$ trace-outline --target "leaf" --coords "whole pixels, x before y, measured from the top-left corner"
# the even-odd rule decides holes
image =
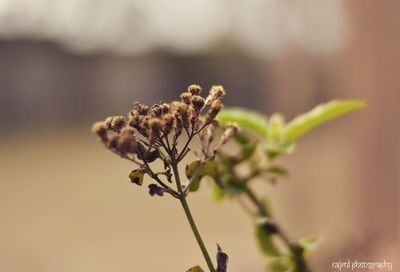
[[[247,109],[239,108],[229,108],[222,110],[217,116],[217,120],[221,123],[219,124],[225,125],[232,122],[237,123],[240,127],[248,129],[262,137],[265,137],[267,129],[267,117],[259,113]]]
[[[129,177],[132,183],[134,183],[140,186],[144,185],[143,184],[144,175],[144,171],[140,170],[141,169],[137,169],[130,172]]]
[[[306,256],[308,256],[314,251],[318,244],[318,239],[313,237],[307,237],[309,238],[305,238],[298,240],[298,244],[302,247],[304,251],[303,254]]]
[[[225,187],[223,187],[228,193],[235,194],[239,194],[247,191],[248,189],[246,183],[236,177],[231,173],[230,172],[226,172],[221,175],[221,177],[222,185]]]
[[[271,235],[267,233],[261,225],[257,224],[256,227],[256,235],[260,249],[266,256],[275,257],[280,255],[280,254],[277,248],[272,239]]]
[[[217,267],[216,272],[226,272],[227,270],[227,265],[229,260],[229,256],[224,252],[223,251],[219,244],[217,244],[217,246],[218,252],[216,257],[217,261]]]
[[[196,266],[194,267],[193,267],[186,271],[187,272],[204,272],[204,271],[200,266]]]
[[[359,100],[334,100],[330,102],[325,104],[321,104],[317,106],[310,111],[300,115],[296,117],[290,122],[286,125],[284,133],[284,140],[287,142],[292,142],[312,129],[344,114],[350,112],[364,108],[367,104],[363,101]]]
[[[196,160],[187,165],[185,169],[187,178],[190,180],[189,190],[192,191],[196,191],[199,189],[201,180],[203,177],[208,176],[214,178],[218,175],[216,165],[213,161],[207,161],[203,163],[202,163],[198,160]]]
[[[244,161],[248,159],[254,154],[257,149],[258,143],[258,141],[252,141],[242,145],[240,150],[240,154],[239,161]]]
[[[277,144],[281,143],[284,137],[284,131],[285,123],[284,119],[282,115],[278,113],[275,113],[270,117],[269,122],[267,128],[266,139],[270,141],[275,144]]]
[[[200,185],[200,181],[202,177],[200,174],[202,166],[201,162],[198,160],[196,160],[187,165],[185,169],[186,175],[187,177],[190,181],[190,186],[189,190],[192,191],[196,191],[199,189]]]
[[[282,256],[284,257],[275,257],[270,259],[267,264],[267,271],[270,272],[286,272],[291,271],[293,270],[289,270],[293,267],[293,265],[291,261],[287,256]]]
[[[288,175],[288,170],[282,167],[278,166],[274,165],[276,166],[272,166],[267,169],[267,172],[272,174],[284,177]]]
[[[219,186],[215,185],[213,187],[213,199],[218,203],[222,201],[225,195],[224,192]]]

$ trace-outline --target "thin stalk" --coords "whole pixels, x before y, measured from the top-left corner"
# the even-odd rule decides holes
[[[176,163],[173,163],[172,166],[177,186],[178,192],[180,193],[180,197],[179,199],[191,228],[194,235],[199,246],[201,250],[210,272],[216,272],[208,252],[202,239],[194,220],[187,202],[185,193],[183,191],[182,185],[180,179],[179,172]]]
[[[286,245],[290,251],[292,255],[295,262],[296,268],[295,272],[311,272],[303,256],[302,251],[296,243],[291,242],[287,235],[281,229],[278,224],[274,223],[275,229],[276,229],[276,233]],[[258,214],[268,218],[271,218],[270,212],[267,209],[258,198],[254,192],[253,192],[249,186],[247,186],[246,195],[250,200],[256,207],[258,211]]]

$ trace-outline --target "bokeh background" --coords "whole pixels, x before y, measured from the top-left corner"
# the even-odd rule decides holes
[[[214,84],[224,85],[227,91],[225,105],[249,107],[267,114],[280,111],[289,119],[319,103],[336,98],[358,98],[368,101],[368,108],[326,125],[301,140],[296,153],[281,162],[290,169],[290,177],[275,186],[260,185],[257,192],[271,197],[276,216],[293,238],[308,236],[320,237],[320,247],[311,259],[315,271],[330,271],[331,262],[356,258],[365,261],[399,261],[399,169],[400,35],[400,2],[393,0],[273,0],[221,1],[203,0],[184,1],[94,0],[0,0],[0,271],[61,272],[86,271],[183,271],[193,265],[204,263],[178,203],[168,198],[150,198],[145,189],[133,186],[126,177],[133,166],[107,151],[90,133],[91,123],[112,114],[125,114],[135,101],[150,103],[173,100],[190,83],[198,83],[207,89]],[[208,188],[205,184],[200,192],[190,197],[191,206],[210,250],[219,242],[230,256],[230,271],[263,271],[265,263],[253,239],[253,224],[234,201],[215,206]]]

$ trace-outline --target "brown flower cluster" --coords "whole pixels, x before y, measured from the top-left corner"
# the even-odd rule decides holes
[[[209,152],[209,146],[213,140],[218,126],[216,117],[223,107],[221,100],[225,93],[223,86],[212,86],[206,99],[201,96],[202,88],[198,85],[191,85],[180,96],[180,100],[169,103],[159,103],[150,107],[136,102],[127,117],[121,116],[112,116],[93,125],[93,131],[108,148],[119,155],[134,162],[140,166],[140,170],[148,174],[160,184],[162,189],[172,194],[177,193],[162,182],[159,176],[164,175],[171,183],[171,165],[179,163],[189,151],[189,144],[195,135],[200,136],[204,158],[209,159],[216,151]],[[155,173],[148,165],[156,159],[161,159],[164,163],[164,172]],[[234,133],[236,129],[228,128],[220,139],[220,144],[224,144]],[[178,148],[179,140],[183,134],[187,141]],[[150,189],[153,196],[156,187]],[[156,194],[161,195],[161,191]]]

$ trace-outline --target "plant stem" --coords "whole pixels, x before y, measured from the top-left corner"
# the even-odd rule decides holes
[[[208,252],[202,239],[194,220],[189,207],[186,199],[186,195],[183,191],[182,186],[180,179],[178,168],[176,163],[173,163],[172,166],[177,186],[177,189],[180,195],[179,199],[183,208],[193,233],[199,246],[201,250],[210,272],[216,272]]]
[[[273,222],[276,233],[286,245],[291,253],[293,257],[295,264],[295,272],[312,272],[308,267],[307,263],[303,256],[303,252],[297,243],[291,242],[287,235],[285,234],[276,222]],[[258,199],[256,195],[249,186],[247,186],[246,195],[257,208],[260,215],[268,218],[272,218],[271,217],[270,213],[262,202]]]

